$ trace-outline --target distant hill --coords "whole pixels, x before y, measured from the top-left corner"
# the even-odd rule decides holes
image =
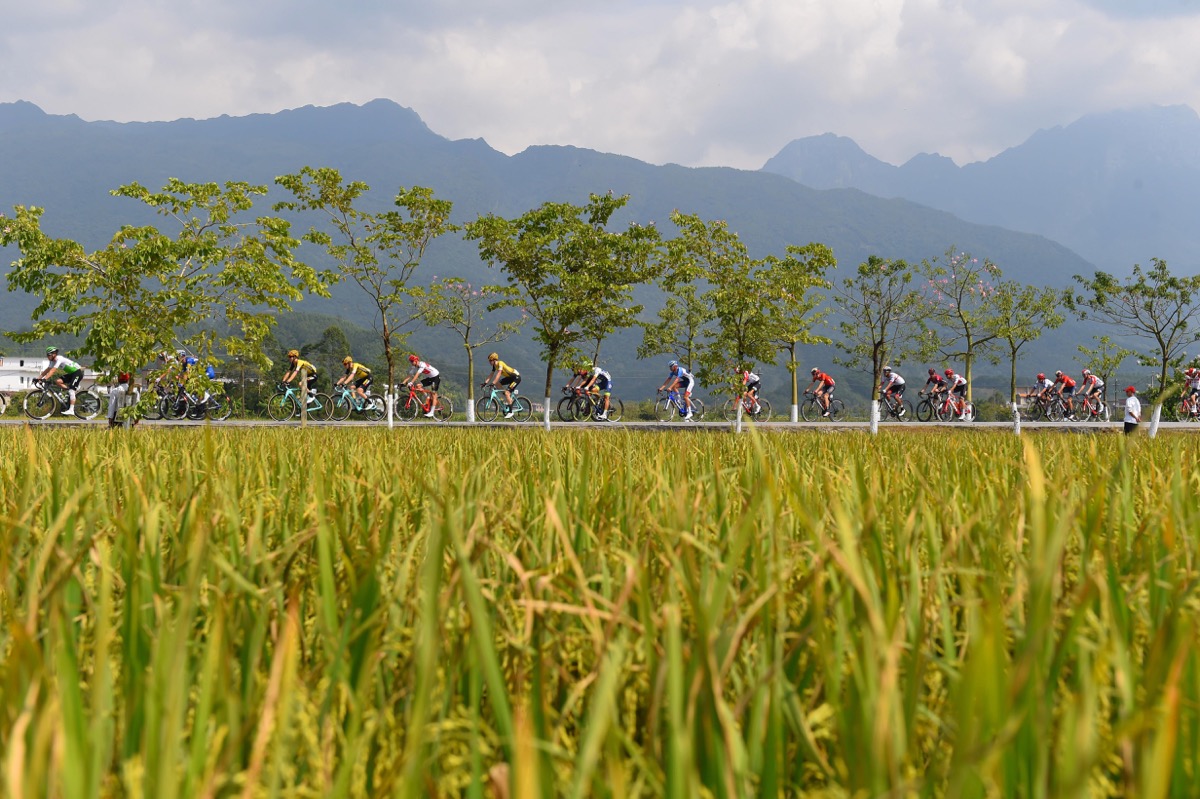
[[[986,161],[958,167],[948,158],[924,153],[897,167],[869,156],[850,139],[828,134],[792,141],[766,163],[762,171],[786,176],[816,189],[855,188],[882,198],[902,198],[951,213],[965,220],[1038,234],[1057,241],[1104,269],[1125,274],[1134,263],[1148,263],[1151,257],[1162,257],[1182,273],[1200,272],[1196,257],[1200,235],[1193,219],[1200,204],[1200,116],[1188,106],[1156,107],[1087,116],[1070,125],[1037,132],[1025,142]]]
[[[539,146],[510,157],[477,140],[451,141],[431,131],[415,112],[384,99],[357,106],[308,107],[271,114],[151,123],[85,122],[74,116],[50,116],[28,102],[0,104],[0,211],[17,204],[45,206],[47,230],[100,247],[121,223],[144,221],[135,202],[109,197],[109,190],[135,180],[156,189],[170,176],[189,181],[243,180],[269,184],[278,175],[309,165],[337,167],[345,177],[370,183],[376,208],[386,207],[400,185],[426,185],[455,203],[454,220],[463,223],[489,211],[513,217],[547,200],[583,202],[590,192],[630,193],[632,199],[621,220],[665,223],[674,208],[729,222],[757,255],[782,252],[784,246],[818,241],[831,246],[845,274],[871,254],[914,260],[941,255],[950,244],[1000,263],[1008,276],[1031,282],[1065,284],[1072,274],[1092,269],[1087,260],[1046,237],[965,221],[951,214],[902,199],[882,199],[855,188],[816,189],[770,172],[652,165],[626,157],[570,147]],[[439,242],[427,255],[423,276],[457,274],[476,281],[500,281],[479,260],[473,244],[457,239]],[[298,310],[347,318],[368,326],[371,318],[357,286],[340,285],[330,300],[306,300]],[[28,322],[29,298],[0,292],[0,326],[10,329]],[[441,336],[418,337],[437,348],[448,347]],[[642,298],[653,305],[661,300],[644,291]],[[631,352],[612,352],[631,363]],[[535,353],[527,342],[514,346]],[[632,347],[628,335],[619,346]]]

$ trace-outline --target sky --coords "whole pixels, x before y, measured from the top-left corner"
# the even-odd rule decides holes
[[[26,100],[53,114],[75,114],[86,120],[153,121],[276,112],[284,109],[386,98],[415,110],[433,131],[450,139],[480,138],[509,155],[536,144],[573,145],[654,162],[756,169],[793,139],[830,132],[851,138],[871,155],[897,165],[922,152],[946,155],[960,164],[987,159],[1042,129],[1068,124],[1088,113],[1180,103],[1200,110],[1200,0],[588,0],[0,0],[0,102]]]

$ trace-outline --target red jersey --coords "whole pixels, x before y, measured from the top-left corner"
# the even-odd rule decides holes
[[[1063,374],[1056,379],[1056,382],[1061,382],[1065,388],[1074,388],[1076,385],[1076,381],[1072,378],[1065,374]]]
[[[831,387],[835,385],[835,382],[833,378],[824,372],[819,372],[813,377],[813,381],[820,381],[823,385]]]

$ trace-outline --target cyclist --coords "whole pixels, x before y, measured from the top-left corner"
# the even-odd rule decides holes
[[[674,359],[669,364],[669,374],[667,379],[658,390],[660,392],[678,389],[684,400],[684,405],[686,409],[685,420],[690,420],[694,417],[690,395],[695,383],[695,377]]]
[[[1184,371],[1185,381],[1185,385],[1187,389],[1186,399],[1189,404],[1191,413],[1196,414],[1198,398],[1200,398],[1200,368],[1190,367]]]
[[[49,346],[46,350],[48,365],[39,376],[39,380],[45,380],[55,373],[61,373],[54,381],[58,386],[67,389],[69,398],[69,406],[62,414],[75,416],[76,391],[84,376],[84,371],[80,364],[59,354],[59,349],[55,346]]]
[[[419,379],[423,387],[430,390],[432,395],[428,411],[423,416],[430,418],[435,418],[438,398],[438,391],[440,387],[440,371],[430,364],[422,360],[415,354],[410,354],[408,359],[413,369],[405,383],[406,386],[411,386]]]
[[[928,369],[928,377],[925,386],[929,393],[931,404],[936,404],[936,399],[947,390],[945,379],[938,373],[936,369],[932,367]]]
[[[299,350],[291,349],[287,354],[289,361],[289,369],[281,379],[285,386],[298,379],[302,370],[307,370],[306,389],[309,407],[314,407],[319,405],[316,398],[317,367],[309,361],[300,358]]]
[[[344,375],[335,382],[334,387],[353,384],[355,394],[363,401],[367,400],[367,393],[372,381],[372,374],[370,369],[361,363],[355,362],[351,356],[347,355],[343,359],[342,363],[345,369]]]
[[[815,389],[815,396],[824,410],[822,415],[826,417],[830,415],[830,404],[835,387],[835,382],[833,378],[815,367],[810,370],[812,381],[807,389],[806,393]]]
[[[954,399],[956,416],[961,417],[965,408],[965,404],[967,385],[966,379],[961,375],[956,374],[952,368],[947,368],[944,372],[947,389]]]
[[[885,400],[890,398],[891,402],[897,409],[896,413],[897,417],[901,417],[906,413],[902,402],[905,389],[905,380],[898,372],[894,372],[890,366],[884,366],[880,390]]]
[[[1082,373],[1083,381],[1082,392],[1085,399],[1094,398],[1097,404],[1091,409],[1091,416],[1098,416],[1102,401],[1101,393],[1104,386],[1104,381],[1099,378],[1099,376],[1091,372],[1090,369],[1085,368]]]
[[[747,368],[742,368],[740,372],[743,388],[744,395],[749,397],[754,402],[753,406],[752,413],[757,414],[761,412],[761,405],[758,400],[758,396],[761,386],[761,377]]]
[[[514,414],[512,406],[512,393],[522,380],[519,371],[513,368],[501,360],[497,352],[493,352],[488,355],[488,361],[492,370],[490,375],[483,383],[484,388],[490,385],[504,388],[505,406],[504,418],[512,418]]]
[[[1044,373],[1038,373],[1031,397],[1036,401],[1047,404],[1054,389],[1054,381],[1049,380]]]
[[[1056,393],[1065,400],[1067,408],[1067,419],[1073,421],[1077,421],[1073,407],[1073,397],[1076,387],[1076,381],[1059,370],[1056,373],[1056,379],[1053,384],[1058,386]]]
[[[186,385],[189,371],[200,362],[195,356],[189,355],[184,349],[177,349],[176,354],[176,359],[179,365],[179,396],[181,400],[186,392]],[[211,395],[209,391],[205,388],[201,402],[201,407],[206,409]],[[207,366],[206,374],[210,379],[215,377],[215,371],[212,366]]]
[[[592,391],[594,386],[603,400],[603,410],[595,417],[599,420],[606,420],[611,401],[612,379],[610,373],[593,362],[587,378],[582,388],[586,392]]]

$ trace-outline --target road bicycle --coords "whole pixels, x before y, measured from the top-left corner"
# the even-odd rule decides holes
[[[965,398],[961,399],[961,411],[959,401],[951,391],[940,395],[935,408],[935,415],[938,420],[944,422],[951,421],[955,419],[968,422],[974,421],[976,417],[976,406]]]
[[[1105,422],[1110,421],[1110,412],[1107,403],[1100,397],[1091,397],[1085,396],[1079,398],[1077,415],[1082,421]]]
[[[494,421],[498,417],[512,412],[511,421],[527,422],[532,416],[532,405],[526,397],[519,396],[516,388],[510,390],[511,398],[511,403],[506,403],[504,396],[504,387],[484,382],[480,388],[490,389],[488,394],[479,398],[476,404],[476,414],[479,419],[486,422]]]
[[[675,389],[670,389],[665,396],[658,399],[655,404],[655,414],[657,419],[662,422],[667,422],[673,419],[686,420],[687,410],[687,405],[682,394]],[[704,403],[696,397],[690,399],[692,411],[692,422],[701,420],[705,412]],[[661,389],[657,394],[662,394]]]
[[[350,418],[351,414],[358,414],[365,417],[371,421],[381,421],[386,415],[386,407],[384,398],[375,393],[369,393],[365,399],[359,395],[348,385],[334,385],[330,400],[331,404],[329,419],[337,421],[344,421]]]
[[[772,415],[772,408],[770,402],[761,396],[755,397],[747,393],[742,393],[727,400],[722,407],[723,416],[728,421],[736,421],[738,408],[740,402],[743,415],[750,418],[756,422],[764,422],[769,421]],[[758,409],[754,410],[757,404]]]
[[[910,401],[883,393],[880,397],[881,420],[912,421],[915,417],[914,409]]]
[[[1194,400],[1185,394],[1174,405],[1174,416],[1176,421],[1183,422],[1200,420],[1200,399]]]
[[[830,398],[828,410],[828,416],[825,416],[825,408],[820,402],[814,392],[805,390],[804,395],[806,399],[801,403],[800,408],[801,417],[806,421],[814,421],[824,417],[832,421],[838,421],[842,419],[845,413],[844,401],[836,398]]]
[[[217,395],[211,394],[205,399],[181,388],[172,394],[161,387],[156,387],[160,396],[154,404],[153,413],[148,413],[147,418],[165,418],[175,420],[185,419],[196,420],[208,419],[215,421],[224,421],[232,414],[233,404],[230,398],[224,394]]]
[[[267,401],[268,414],[274,421],[283,421],[301,416],[301,400],[304,393],[299,387],[280,383],[276,387],[277,391]],[[334,405],[332,398],[328,394],[319,393],[308,396],[307,415],[311,421],[325,421],[330,418]]]
[[[443,422],[448,421],[453,413],[452,403],[446,396],[438,395],[436,405],[433,404],[433,392],[418,383],[407,383],[408,393],[399,404],[397,410],[398,416],[403,420],[414,421],[419,417],[427,414],[432,410],[436,419]]]
[[[52,415],[66,410],[70,404],[69,393],[67,389],[49,381],[34,378],[33,384],[37,387],[25,396],[22,409],[31,419],[42,420],[47,419]],[[75,414],[77,418],[88,420],[95,418],[101,411],[102,407],[101,399],[89,390],[76,391]]]
[[[575,410],[577,420],[591,419],[597,421],[609,421],[616,422],[620,421],[623,415],[623,401],[614,396],[609,396],[609,410],[602,420],[600,415],[604,407],[603,398],[598,391],[594,390],[590,393],[582,392],[579,396]]]

